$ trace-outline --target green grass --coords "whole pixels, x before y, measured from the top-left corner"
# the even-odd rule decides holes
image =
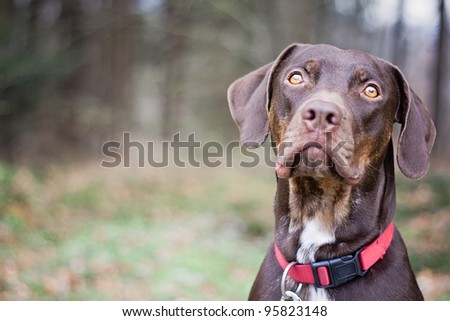
[[[429,269],[441,272],[450,273],[450,173],[431,173],[420,181],[411,181],[399,176],[397,184],[397,197],[398,199],[396,220],[401,231],[409,248],[410,259],[413,267],[417,272],[425,269]]]
[[[0,238],[9,245],[0,249],[0,265],[11,272],[0,276],[0,299],[78,300],[103,299],[117,300],[128,299],[170,300],[175,299],[231,300],[246,299],[251,283],[264,254],[272,222],[271,201],[266,199],[267,192],[272,193],[272,181],[257,178],[246,184],[246,173],[240,173],[236,178],[240,185],[235,187],[227,170],[216,176],[207,170],[139,170],[131,169],[107,170],[91,164],[89,168],[66,168],[41,174],[39,179],[26,168],[13,168],[3,165],[0,169],[3,199],[1,205]],[[253,220],[263,214],[260,223]]]
[[[409,180],[399,175],[397,181],[397,192],[398,196],[397,213],[397,218],[403,219],[404,218],[408,219],[415,215],[419,215],[426,211],[431,212],[436,212],[450,208],[450,173],[442,173],[436,174],[431,173],[420,181],[415,181]]]
[[[273,222],[272,203],[275,188],[273,173],[270,169],[219,168],[215,169],[103,169],[96,163],[37,171],[24,167],[0,166],[0,272],[0,300],[245,300],[272,235]],[[430,175],[421,182],[399,180],[397,222],[407,243],[414,268],[419,277],[441,283],[450,276],[449,239],[450,203],[449,198],[450,175]],[[450,287],[426,295],[428,299],[449,300]]]

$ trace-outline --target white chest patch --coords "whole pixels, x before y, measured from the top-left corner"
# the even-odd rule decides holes
[[[317,248],[325,244],[334,242],[335,238],[334,231],[330,231],[322,225],[318,219],[314,218],[305,222],[302,232],[300,236],[300,247],[297,252],[297,261],[300,263],[309,263],[315,261],[315,255]]]
[[[322,224],[316,217],[305,222],[303,230],[300,236],[300,246],[297,252],[296,258],[299,263],[310,263],[315,261],[315,255],[318,248],[322,245],[336,241],[334,231],[331,231]],[[323,301],[330,300],[326,290],[312,286],[308,286],[308,292],[306,296],[307,300],[318,300]]]

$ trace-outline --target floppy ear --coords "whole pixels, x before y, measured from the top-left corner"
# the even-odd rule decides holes
[[[400,101],[396,116],[396,120],[401,124],[401,128],[397,150],[397,161],[400,169],[405,176],[414,179],[419,179],[425,175],[429,167],[429,159],[436,135],[436,130],[427,108],[418,96],[411,88],[398,68],[394,67],[400,91]]]
[[[228,89],[228,102],[232,116],[239,129],[241,141],[245,146],[255,148],[260,146],[265,140],[269,132],[267,109],[268,102],[267,99],[267,91],[269,74],[273,64],[272,62],[248,74],[232,83]]]
[[[228,102],[232,116],[240,131],[241,142],[247,147],[254,148],[259,147],[265,140],[269,132],[268,113],[271,97],[271,83],[273,79],[274,71],[287,57],[295,48],[306,45],[292,44],[283,51],[274,62],[268,64],[248,74],[232,83],[228,89]]]

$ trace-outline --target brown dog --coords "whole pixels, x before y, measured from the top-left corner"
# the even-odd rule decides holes
[[[435,129],[426,107],[409,86],[399,69],[383,60],[360,51],[339,49],[328,45],[293,44],[284,50],[276,60],[235,81],[227,91],[231,113],[239,129],[242,142],[249,147],[257,147],[263,143],[269,133],[277,156],[277,189],[274,206],[276,220],[274,240],[267,253],[250,293],[250,300],[305,299],[310,300],[423,300],[409,262],[406,248],[399,233],[392,223],[395,210],[394,160],[392,138],[392,126],[395,121],[402,125],[397,148],[397,161],[400,169],[408,178],[419,179],[428,171],[430,153],[435,137]]]

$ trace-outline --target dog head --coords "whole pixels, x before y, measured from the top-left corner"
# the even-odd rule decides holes
[[[308,176],[328,177],[344,181],[349,184],[359,184],[370,166],[377,168],[383,161],[391,138],[393,122],[400,122],[401,128],[397,151],[397,159],[400,169],[406,176],[416,179],[425,175],[429,166],[429,157],[435,136],[435,129],[426,107],[413,91],[398,68],[380,58],[355,50],[343,50],[327,45],[313,45],[293,44],[284,50],[275,61],[262,67],[235,81],[228,89],[228,99],[231,113],[240,131],[241,141],[248,147],[259,147],[270,133],[277,157],[276,171],[279,177]]]

